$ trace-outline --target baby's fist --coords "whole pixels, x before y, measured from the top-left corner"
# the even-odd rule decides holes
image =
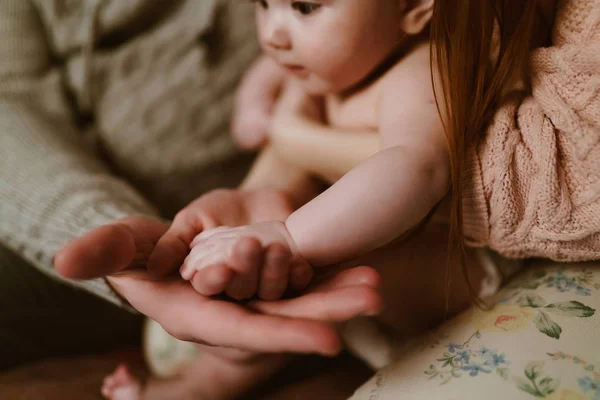
[[[206,231],[198,235],[191,244],[191,251],[180,271],[183,278],[190,281],[196,290],[203,295],[212,295],[224,292],[231,297],[239,300],[249,298],[256,295],[266,300],[274,300],[280,298],[289,286],[295,289],[305,288],[312,277],[312,269],[299,255],[295,245],[283,222],[273,221],[238,227],[220,227]]]

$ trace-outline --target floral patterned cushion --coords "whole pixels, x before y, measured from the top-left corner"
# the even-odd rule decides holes
[[[539,261],[500,291],[496,306],[489,311],[473,308],[447,322],[425,339],[416,344],[398,361],[381,370],[355,393],[351,400],[426,399],[528,399],[578,400],[589,399],[600,400],[600,263],[559,264],[548,261]]]

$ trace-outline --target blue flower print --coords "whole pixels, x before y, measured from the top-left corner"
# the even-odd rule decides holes
[[[448,347],[448,351],[451,353],[455,353],[458,348],[459,350],[464,348],[464,345],[456,344],[449,344]]]
[[[593,400],[600,400],[600,379],[594,379],[588,376],[578,379],[578,383],[580,387],[585,394],[589,396],[591,395]]]
[[[464,371],[470,371],[469,375],[473,377],[477,376],[480,372],[489,374],[492,370],[488,368],[487,368],[483,365],[474,364],[470,364],[468,365],[464,365],[461,369]]]
[[[460,351],[462,352],[458,352],[456,356],[454,357],[454,361],[458,362],[462,362],[464,364],[468,364],[470,359],[470,352],[468,351]]]

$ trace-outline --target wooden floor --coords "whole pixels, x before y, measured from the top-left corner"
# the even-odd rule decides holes
[[[103,377],[114,369],[120,362],[125,361],[134,367],[138,373],[143,373],[143,364],[138,351],[121,351],[105,355],[79,357],[75,358],[50,360],[19,368],[0,374],[0,399],[13,400],[57,400],[61,399],[68,400],[91,400],[102,399],[100,392],[100,387]]]
[[[102,399],[99,391],[103,377],[114,369],[122,361],[133,367],[138,374],[145,374],[143,364],[139,351],[132,350],[117,352],[105,355],[49,360],[13,370],[0,375],[0,400],[91,400]],[[348,355],[344,354],[335,359],[327,360],[315,357],[306,357],[284,370],[270,381],[266,386],[247,396],[245,400],[315,400],[324,399],[328,400],[347,399],[360,384],[369,378],[371,373],[365,366]]]

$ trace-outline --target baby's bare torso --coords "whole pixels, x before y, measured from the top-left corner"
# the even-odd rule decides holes
[[[359,89],[349,94],[330,94],[325,96],[325,115],[327,123],[332,127],[344,131],[360,132],[366,135],[373,135],[373,140],[380,140],[381,111],[384,90],[396,87],[399,79],[410,79],[411,71],[415,68],[423,68],[429,70],[430,66],[428,61],[429,49],[428,44],[424,43],[406,54],[388,69]],[[342,176],[324,176],[329,183],[334,183]],[[402,96],[412,96],[409,92]],[[402,134],[400,129],[397,134]]]
[[[344,129],[360,130],[367,132],[372,131],[375,135],[378,130],[378,99],[380,98],[381,86],[384,76],[376,82],[356,93],[346,98],[338,95],[328,95],[325,99],[326,115],[327,121],[331,126]]]

